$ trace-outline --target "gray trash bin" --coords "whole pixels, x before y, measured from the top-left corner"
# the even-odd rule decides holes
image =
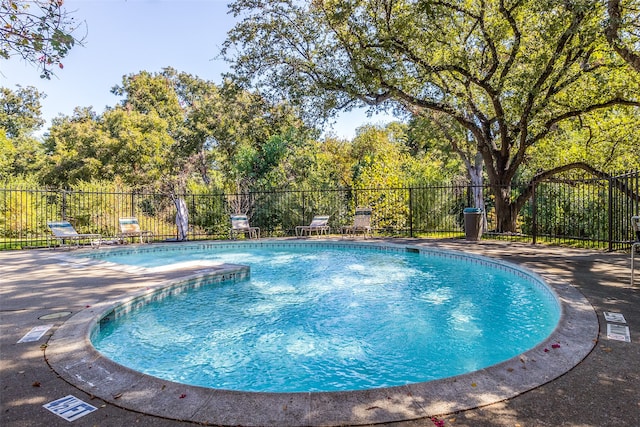
[[[463,212],[464,212],[464,224],[465,236],[466,240],[471,241],[479,241],[482,235],[482,218],[483,214],[482,209],[478,208],[465,208]]]

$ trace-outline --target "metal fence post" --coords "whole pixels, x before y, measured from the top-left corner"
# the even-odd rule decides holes
[[[67,192],[66,190],[62,190],[62,197],[61,214],[61,218],[62,220],[66,220],[66,214],[67,196]]]
[[[303,190],[302,193],[302,212],[300,224],[305,223],[306,202],[306,191]]]
[[[412,204],[413,194],[412,189],[413,188],[409,187],[409,229],[410,233],[409,234],[412,239],[414,237],[413,230],[413,202]]]
[[[613,179],[616,179],[609,176],[608,181],[608,206],[607,210],[608,222],[608,251],[613,251],[613,212],[612,208],[613,204]]]
[[[537,182],[535,181],[533,182],[532,199],[532,243],[534,246],[537,242],[537,202],[536,198],[537,188]]]

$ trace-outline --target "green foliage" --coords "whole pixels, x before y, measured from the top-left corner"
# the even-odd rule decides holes
[[[288,175],[289,177],[288,183],[290,188],[300,189],[311,188],[333,188],[347,186],[351,186],[353,182],[351,169],[353,160],[351,156],[349,141],[341,140],[332,137],[328,137],[322,140],[310,141],[304,146],[296,147],[290,165],[291,169]]]
[[[169,68],[160,73],[153,73],[142,71],[136,74],[132,74],[122,77],[122,86],[115,86],[112,90],[113,95],[124,96],[120,106],[127,111],[134,111],[144,115],[152,114],[168,122],[168,130],[175,136],[178,126],[182,123],[184,112],[180,104],[180,100],[176,91],[174,79],[176,73]]]
[[[277,138],[291,138],[292,128],[300,136],[308,131],[287,105],[273,105],[257,94],[244,91],[232,82],[226,80],[221,87],[185,73],[179,73],[169,67],[156,74],[142,73],[126,78],[122,87],[114,89],[114,93],[128,96],[122,104],[144,113],[155,111],[169,122],[168,133],[177,141],[172,151],[174,157],[173,176],[180,175],[183,187],[186,178],[198,173],[205,185],[211,183],[211,173],[216,170],[222,171],[222,177],[227,179],[226,185],[233,185],[242,173],[248,174],[241,179],[259,180],[287,150],[282,146],[278,148],[273,145]],[[248,165],[247,161],[256,161]],[[244,162],[238,166],[237,161]],[[275,149],[280,151],[271,153]]]
[[[208,187],[202,184],[191,181],[188,185],[188,194],[194,195],[186,198],[190,201],[190,225],[192,225],[195,233],[213,236],[227,235],[230,224],[228,215],[225,209],[225,201],[222,193],[219,189]]]
[[[17,138],[23,136],[29,136],[40,128],[45,123],[41,116],[41,100],[46,96],[35,88],[30,86],[25,88],[18,86],[15,92],[5,87],[0,88],[0,128],[4,129],[5,133],[8,138]]]
[[[40,173],[41,181],[46,185],[61,187],[66,187],[80,181],[89,181],[94,178],[99,179],[102,166],[99,158],[100,147],[106,137],[94,112],[90,109],[83,109],[77,108],[71,117],[60,116],[54,119],[44,143],[47,156],[45,164]],[[112,175],[104,178],[112,178]]]
[[[168,173],[173,157],[171,150],[173,143],[167,132],[167,123],[155,114],[146,114],[117,108],[107,111],[100,119],[90,110],[76,110],[73,117],[59,117],[55,119],[46,140],[46,146],[49,154],[47,167],[42,170],[42,179],[47,184],[61,186],[71,185],[77,182],[98,179],[112,180],[118,178],[131,185],[143,186],[155,183]]]
[[[12,142],[7,138],[3,129],[0,129],[0,180],[5,180],[12,176],[12,165],[15,158],[16,149]]]
[[[577,162],[585,162],[600,171],[619,172],[640,169],[640,156],[638,152],[638,136],[640,132],[640,108],[623,108],[619,107],[609,110],[595,111],[582,117],[567,121],[554,135],[547,138],[531,149],[529,158],[526,163],[526,168],[522,171],[525,176],[530,177],[540,170],[548,170],[566,164]]]
[[[0,171],[0,176],[16,176],[34,173],[40,167],[43,153],[41,144],[33,135],[42,125],[44,121],[41,116],[41,107],[40,100],[45,96],[33,87],[22,88],[19,85],[15,91],[5,88],[0,88],[0,130],[2,134],[0,144],[3,148],[0,158],[0,163],[3,167]]]
[[[176,155],[174,149],[175,142],[168,132],[169,125],[165,119],[153,112],[146,114],[134,110],[130,112],[122,109],[114,109],[104,114],[102,119],[104,128],[108,137],[106,144],[103,148],[105,156],[103,163],[111,175],[117,176],[130,185],[147,186],[173,176],[175,169]]]
[[[395,122],[382,127],[376,126],[363,126],[359,128],[356,137],[352,143],[349,157],[352,165],[352,184],[359,187],[393,187],[409,185],[419,185],[450,180],[460,174],[462,170],[458,158],[448,156],[440,150],[441,145],[430,148],[425,153],[414,153],[411,147],[410,137],[416,144],[431,144],[422,140],[415,133],[416,126],[412,127]]]
[[[540,236],[565,236],[579,240],[582,239],[587,240],[591,239],[604,241],[608,238],[609,224],[604,207],[608,206],[610,196],[614,199],[618,199],[621,195],[615,191],[611,196],[606,182],[601,182],[591,179],[587,179],[583,181],[577,180],[569,185],[562,183],[544,183],[538,186],[536,192],[537,223],[535,233]],[[531,235],[534,231],[532,204],[522,214],[522,232]]]
[[[0,198],[0,230],[4,230],[3,237],[14,238],[20,236],[36,236],[42,234],[46,226],[42,220],[42,213],[46,211],[47,201],[47,193],[35,190],[38,186],[33,179],[21,177],[14,177],[3,180],[3,187],[8,188],[25,191],[9,191],[4,193],[4,197]]]
[[[294,181],[304,181],[298,174],[302,170],[296,170],[297,159],[293,158],[298,154],[302,154],[308,148],[308,142],[305,138],[305,133],[290,129],[281,134],[275,134],[265,141],[254,145],[243,144],[239,147],[232,163],[232,174],[250,185],[250,189],[267,189],[284,188]]]

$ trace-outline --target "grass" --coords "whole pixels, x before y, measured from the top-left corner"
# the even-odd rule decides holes
[[[608,242],[594,241],[580,239],[542,236],[538,236],[536,240],[536,244],[554,246],[559,246],[580,249],[608,249]],[[48,243],[47,239],[42,237],[30,238],[22,237],[24,238],[0,238],[0,251],[11,250],[31,249],[48,247]],[[483,235],[483,239],[488,240],[504,240],[521,243],[533,243],[531,236],[516,234],[487,233]],[[465,232],[430,232],[428,233],[414,233],[414,238],[437,239],[465,239]],[[206,235],[204,239],[202,235],[192,235],[190,240],[217,240],[217,236]],[[407,237],[406,235],[382,233],[378,233],[373,236],[394,238],[395,237]]]

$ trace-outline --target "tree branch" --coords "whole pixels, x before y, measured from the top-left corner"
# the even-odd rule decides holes
[[[606,108],[617,105],[633,106],[640,107],[640,101],[634,101],[616,97],[608,101],[596,104],[590,105],[582,109],[576,110],[568,111],[551,119],[546,122],[542,131],[527,141],[526,145],[529,146],[547,136],[559,122],[570,118],[577,117],[583,114],[593,111]]]
[[[605,29],[605,34],[609,43],[618,54],[638,72],[640,72],[640,55],[623,45],[620,35],[622,19],[622,8],[620,4],[620,0],[608,0],[607,3],[608,23]]]

